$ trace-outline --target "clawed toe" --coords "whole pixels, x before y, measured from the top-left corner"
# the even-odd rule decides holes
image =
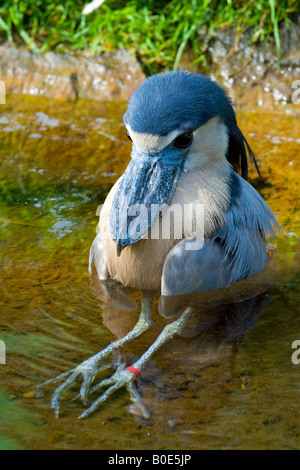
[[[72,401],[78,398],[87,406],[88,396],[100,388],[108,387],[105,393],[94,402],[80,417],[83,418],[90,414],[116,390],[125,385],[134,404],[138,404],[139,396],[132,383],[135,377],[134,368],[124,369],[124,364],[119,364],[115,373],[109,379],[105,379],[95,386],[91,388],[97,374],[110,367],[113,367],[110,362],[99,367],[98,364],[125,344],[135,339],[144,332],[148,330],[152,323],[152,312],[151,308],[152,296],[145,295],[142,300],[142,310],[138,321],[132,330],[128,332],[125,336],[113,342],[93,356],[75,368],[61,374],[53,379],[49,379],[36,387],[36,396],[41,396],[43,387],[63,381],[55,390],[52,397],[51,406],[54,410],[56,416],[59,417],[60,403],[60,399],[63,392],[74,384],[79,380],[82,380],[79,393],[74,397]]]
[[[91,414],[97,409],[117,390],[125,386],[129,394],[131,400],[133,404],[137,407],[144,418],[149,418],[150,414],[142,402],[139,394],[134,384],[135,376],[133,373],[126,369],[118,370],[108,379],[102,381],[91,389],[90,394],[97,390],[106,386],[109,386],[103,394],[96,400],[92,404],[92,405],[79,416],[79,419],[83,419],[88,417]]]
[[[141,333],[142,320],[139,321],[136,330],[135,328],[123,338],[113,343],[104,350],[93,356],[74,369],[64,373],[53,379],[47,381],[37,387],[38,394],[42,387],[51,383],[56,383],[67,377],[65,381],[57,387],[53,394],[52,399],[51,406],[54,410],[57,418],[59,414],[61,393],[76,382],[78,378],[83,380],[81,385],[79,394],[75,397],[81,399],[86,405],[88,396],[103,387],[108,387],[104,393],[97,399],[93,402],[91,406],[80,415],[81,419],[87,417],[112,395],[117,390],[125,386],[129,394],[131,401],[135,407],[144,418],[149,418],[150,414],[142,402],[139,394],[135,386],[134,381],[140,374],[140,370],[154,353],[167,341],[171,339],[184,325],[193,312],[193,308],[186,308],[180,317],[171,324],[166,325],[156,340],[140,358],[131,366],[124,368],[124,364],[119,364],[117,370],[110,378],[102,380],[100,383],[91,388],[91,386],[97,374],[111,366],[111,364],[105,364],[99,368],[98,363],[101,360],[122,344]]]
[[[72,399],[80,398],[83,403],[87,406],[87,398],[90,391],[90,388],[97,374],[108,368],[113,367],[112,363],[105,364],[98,368],[98,362],[90,358],[75,368],[65,372],[52,379],[47,380],[36,387],[36,396],[38,397],[42,395],[42,390],[45,386],[55,384],[64,380],[63,383],[56,388],[53,393],[50,407],[54,409],[55,416],[58,417],[60,408],[60,401],[62,393],[81,379],[82,379],[82,382],[79,393]]]
[[[56,417],[59,418],[60,404],[60,400],[63,392],[82,379],[80,391],[71,401],[79,398],[85,406],[88,404],[88,396],[102,388],[107,387],[106,391],[87,408],[78,418],[82,419],[87,417],[92,413],[117,390],[125,386],[132,402],[139,410],[139,414],[148,419],[150,414],[141,401],[140,396],[134,384],[135,374],[130,370],[133,368],[124,369],[124,363],[118,365],[116,372],[110,377],[101,381],[92,387],[91,386],[94,381],[97,374],[114,366],[110,363],[105,364],[100,367],[90,359],[88,359],[74,369],[67,371],[52,379],[46,381],[36,387],[36,396],[41,396],[41,392],[43,387],[50,384],[55,384],[66,378],[63,383],[56,388],[53,393],[51,403],[51,407],[54,411]]]
[[[59,382],[63,380],[66,377],[72,374],[72,372],[76,369],[72,369],[60,374],[54,378],[49,379],[35,386],[35,395],[37,398],[42,396],[44,394],[43,393],[42,389],[46,386],[50,384],[54,384]]]

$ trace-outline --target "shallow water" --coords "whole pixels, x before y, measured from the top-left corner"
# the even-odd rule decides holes
[[[176,337],[153,356],[139,381],[139,388],[145,404],[152,414],[149,421],[129,412],[127,391],[120,391],[87,420],[76,420],[84,408],[79,401],[68,401],[77,391],[76,386],[64,396],[60,418],[56,420],[50,407],[51,387],[47,388],[43,397],[35,398],[33,392],[35,385],[75,366],[133,327],[138,317],[138,310],[125,311],[103,296],[95,279],[88,276],[87,265],[89,248],[95,235],[98,207],[129,161],[130,147],[122,122],[125,103],[65,102],[43,98],[10,96],[0,110],[0,152],[1,166],[0,195],[1,253],[0,304],[1,308],[0,339],[6,343],[6,364],[0,365],[0,449],[226,449],[299,448],[300,389],[299,382],[300,365],[291,363],[292,342],[300,339],[299,306],[300,282],[297,239],[291,235],[279,239],[274,264],[261,278],[262,290],[251,282],[243,285],[242,291],[226,294],[227,308],[221,307],[221,301],[201,297],[193,300],[199,311],[189,322],[180,337]],[[241,110],[238,115],[239,124],[258,158],[262,176],[260,182],[252,168],[249,178],[265,198],[286,232],[300,233],[299,189],[300,107],[281,106],[270,113],[261,109]],[[169,319],[159,314],[157,295],[153,328],[134,342],[125,346],[113,359],[134,362],[152,342]],[[255,302],[234,308],[233,301],[253,297],[256,288],[260,293]],[[140,292],[126,292],[139,306]]]

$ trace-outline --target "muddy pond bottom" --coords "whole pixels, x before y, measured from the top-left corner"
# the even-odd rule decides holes
[[[141,293],[129,290],[124,293],[138,306],[125,310],[116,301],[103,297],[96,279],[88,274],[88,256],[98,220],[97,209],[103,202],[112,185],[124,171],[130,157],[130,147],[122,121],[125,103],[63,102],[38,97],[10,96],[0,110],[0,244],[1,248],[0,301],[0,339],[5,345],[5,364],[0,364],[0,449],[99,449],[113,450],[274,449],[298,449],[300,445],[300,364],[292,363],[292,343],[300,338],[299,308],[300,292],[299,244],[296,235],[300,234],[299,199],[300,107],[282,106],[271,113],[261,109],[241,110],[238,114],[238,122],[257,158],[262,176],[260,180],[251,167],[250,181],[267,201],[283,228],[283,233],[277,243],[276,268],[279,275],[267,288],[249,297],[256,298],[243,309],[239,297],[227,301],[226,305],[212,305],[206,297],[185,329],[153,356],[138,381],[138,389],[152,417],[145,421],[130,405],[126,390],[120,390],[86,421],[76,419],[86,409],[78,400],[70,401],[80,390],[75,386],[62,397],[60,418],[56,419],[50,407],[52,387],[46,388],[43,396],[37,399],[33,394],[36,385],[75,366],[132,329],[139,316]],[[171,318],[158,310],[161,303],[157,292],[154,307],[154,325],[147,333],[125,346],[111,358],[115,365],[122,361],[131,364],[148,348]],[[101,378],[112,374],[113,370],[103,373]],[[249,282],[249,293],[254,286]]]

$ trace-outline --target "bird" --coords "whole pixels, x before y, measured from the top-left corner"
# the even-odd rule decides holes
[[[131,341],[152,326],[151,292],[160,291],[162,297],[186,295],[221,289],[260,273],[267,265],[269,258],[266,246],[268,236],[274,236],[279,226],[273,213],[258,192],[247,181],[249,159],[259,172],[255,157],[244,135],[238,126],[233,103],[223,88],[208,76],[182,70],[156,74],[149,77],[133,92],[123,119],[127,134],[132,144],[131,159],[124,173],[111,189],[102,207],[97,234],[90,251],[90,272],[93,264],[100,282],[110,279],[143,292],[140,318],[133,330],[75,368],[49,381],[66,379],[55,391],[52,398],[52,406],[58,416],[61,393],[78,379],[83,378],[79,395],[86,404],[88,395],[106,386],[106,391],[79,416],[84,419],[99,407],[118,388],[125,386],[133,403],[138,407],[145,417],[149,417],[134,383],[147,362],[160,346],[181,330],[194,310],[188,306],[175,321],[166,325],[156,340],[134,364],[126,367],[122,364],[111,377],[91,388],[101,361],[125,343]]]

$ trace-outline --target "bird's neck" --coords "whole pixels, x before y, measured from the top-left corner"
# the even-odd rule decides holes
[[[230,176],[232,169],[228,162],[222,162],[201,168],[197,168],[192,171],[182,172],[175,192],[170,205],[179,204],[182,206],[195,205],[203,205],[204,220],[197,221],[204,224],[204,232],[207,237],[213,232],[217,225],[222,224],[225,220],[224,215],[229,206],[231,189],[230,188]]]

